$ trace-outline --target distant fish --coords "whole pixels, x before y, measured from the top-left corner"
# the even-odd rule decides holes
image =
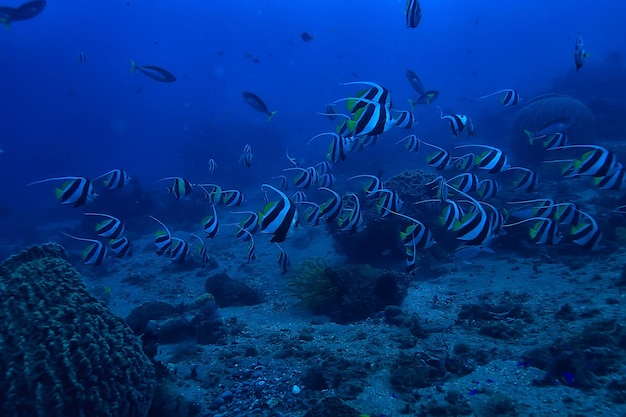
[[[77,237],[64,233],[66,236],[79,241],[91,242],[91,244],[83,251],[82,256],[85,265],[99,266],[102,264],[107,252],[104,244],[97,240]]]
[[[422,13],[420,4],[419,0],[407,0],[405,12],[406,22],[406,28],[416,28],[419,24],[422,18]]]
[[[435,90],[429,90],[415,100],[411,100],[410,98],[408,101],[411,106],[412,110],[416,104],[425,105],[431,104],[433,102],[439,97],[439,91]]]
[[[85,53],[81,51],[81,52],[78,53],[78,61],[79,63],[83,63],[87,61],[87,57],[86,53]]]
[[[308,42],[314,39],[314,36],[310,34],[307,32],[302,32],[300,35],[301,39],[305,42]]]
[[[415,117],[412,112],[408,111],[395,111],[399,115],[394,119],[395,127],[400,128],[407,129],[411,129],[416,123]]]
[[[0,23],[3,23],[8,28],[13,21],[22,21],[32,19],[42,12],[48,2],[45,1],[39,1],[35,0],[24,3],[16,8],[10,7],[0,7]]]
[[[423,84],[421,80],[412,70],[408,69],[406,71],[406,77],[409,83],[418,94],[423,95],[425,94],[425,89]]]
[[[131,73],[137,70],[148,77],[160,82],[172,82],[176,81],[176,77],[168,71],[160,67],[154,66],[140,66],[136,64],[134,60],[131,60]]]
[[[279,247],[280,251],[278,259],[278,264],[282,275],[288,272],[288,268],[290,264],[290,262],[289,258],[287,254],[281,246],[277,243],[275,244]]]
[[[320,205],[320,211],[319,218],[324,220],[328,223],[333,221],[340,215],[343,208],[343,201],[339,194],[329,188],[325,187],[320,187],[319,190],[324,190],[329,192],[333,195],[327,201]]]
[[[250,144],[246,144],[243,151],[239,161],[244,163],[244,165],[248,168],[250,168],[253,155],[252,152]]]
[[[568,138],[566,134],[559,132],[549,136],[543,141],[543,145],[546,150],[553,150],[556,148],[569,145],[570,143]]]
[[[582,34],[578,33],[575,47],[574,58],[576,70],[582,68],[584,61],[589,55],[586,53],[583,40],[581,35]]]
[[[4,152],[1,148],[0,150],[0,154],[3,154]]]
[[[510,167],[506,154],[498,148],[487,145],[471,144],[466,145],[461,145],[454,147],[456,148],[477,147],[486,149],[486,151],[475,157],[475,166],[480,169],[487,170],[490,174],[502,172]]]
[[[56,189],[56,196],[63,205],[68,204],[72,204],[74,208],[80,207],[94,200],[99,195],[94,192],[92,181],[84,177],[56,177],[30,183],[26,186],[52,181],[63,180],[67,180],[62,187]]]
[[[273,117],[276,113],[276,111],[270,111],[262,99],[255,94],[251,92],[243,91],[242,94],[244,99],[248,105],[257,111],[268,115],[268,121],[271,121]]]
[[[496,95],[501,94],[500,101],[503,106],[513,106],[519,103],[520,97],[518,91],[513,89],[504,89],[476,98],[478,100],[490,97]]]
[[[326,106],[326,111],[325,115],[331,120],[337,119],[338,113],[336,109],[333,105],[330,104]]]
[[[535,140],[547,137],[553,135],[557,133],[563,133],[567,130],[575,123],[575,119],[570,117],[563,117],[555,119],[549,121],[542,126],[536,131],[533,132],[528,130],[524,130],[524,133],[528,136],[531,146]]]
[[[213,159],[209,159],[208,164],[208,168],[209,174],[214,174],[216,169],[216,163]]]

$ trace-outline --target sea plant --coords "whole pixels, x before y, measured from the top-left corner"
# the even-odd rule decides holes
[[[320,313],[338,301],[338,290],[334,279],[336,272],[330,267],[325,259],[320,257],[309,257],[297,266],[287,282],[287,286],[301,302],[299,304],[311,309],[315,313]]]

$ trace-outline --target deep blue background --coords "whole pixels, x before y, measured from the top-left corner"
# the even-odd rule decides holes
[[[180,175],[197,182],[210,180],[205,167],[210,157],[218,162],[218,174],[212,179],[227,187],[255,190],[286,166],[285,149],[305,163],[314,164],[323,158],[328,141],[319,140],[307,148],[304,144],[312,135],[335,128],[324,116],[315,115],[331,101],[354,94],[360,88],[340,86],[339,82],[375,80],[391,90],[397,108],[406,108],[407,99],[416,97],[403,75],[408,67],[418,73],[427,88],[440,89],[439,103],[445,110],[469,114],[479,121],[483,113],[497,114],[490,138],[481,141],[496,144],[501,136],[507,135],[514,110],[498,107],[497,99],[472,102],[474,98],[502,88],[516,88],[524,98],[552,91],[554,80],[564,76],[578,77],[585,86],[585,73],[602,64],[612,52],[626,53],[625,6],[616,1],[578,2],[560,0],[511,2],[466,0],[422,1],[423,19],[418,29],[405,28],[404,1],[369,0],[331,1],[157,1],[51,0],[42,14],[29,21],[14,22],[8,30],[0,28],[1,131],[0,138],[1,212],[0,232],[8,239],[34,238],[20,233],[27,227],[38,227],[54,218],[76,218],[78,213],[69,207],[61,207],[54,198],[54,183],[25,187],[31,181],[62,175],[96,176],[116,167],[125,168],[151,197],[177,205],[155,181],[162,177]],[[383,171],[389,176],[401,166],[413,164],[417,158],[400,153],[390,145],[408,132],[393,130],[376,151],[353,156],[339,169],[352,174]],[[453,143],[447,126],[434,106],[423,106],[415,112],[420,123],[415,130],[423,139],[442,144]],[[137,72],[130,74],[130,59],[141,65],[160,65],[177,75],[176,83],[158,83]],[[241,97],[242,89],[257,93],[277,115],[269,124],[265,116],[250,109]],[[574,72],[573,53],[577,32],[582,32],[590,56],[581,72]],[[253,168],[247,170],[237,161],[246,142],[251,144],[254,152]],[[311,43],[300,40],[302,30],[315,36]],[[78,52],[87,54],[87,62],[79,63]],[[626,91],[624,84],[608,88]],[[255,64],[246,54],[261,61]]]

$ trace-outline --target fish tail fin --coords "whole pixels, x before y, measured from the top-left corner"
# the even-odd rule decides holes
[[[354,132],[355,129],[357,124],[357,121],[353,120],[349,120],[347,121],[346,122],[346,126],[348,127],[348,131],[350,132]]]
[[[408,101],[411,107],[411,108],[412,113],[415,109],[415,104],[416,102],[410,99],[408,99]]]
[[[55,191],[55,195],[57,199],[60,199],[64,191],[60,188],[56,188]]]
[[[277,113],[277,111],[273,111],[269,113],[268,116],[268,122],[270,122],[275,114]]]
[[[524,132],[528,137],[529,139],[530,144],[532,147],[535,138],[534,137],[533,133],[530,131],[525,129]]]
[[[133,73],[137,68],[138,67],[134,60],[131,59],[131,68],[130,73]]]

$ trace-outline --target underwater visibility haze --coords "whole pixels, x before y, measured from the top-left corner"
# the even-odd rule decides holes
[[[294,1],[126,1],[8,0],[0,4],[1,96],[0,175],[5,179],[0,204],[0,387],[0,409],[3,416],[506,416],[626,416],[626,255],[626,123],[626,31],[622,28],[626,5],[619,2],[446,0]]]

